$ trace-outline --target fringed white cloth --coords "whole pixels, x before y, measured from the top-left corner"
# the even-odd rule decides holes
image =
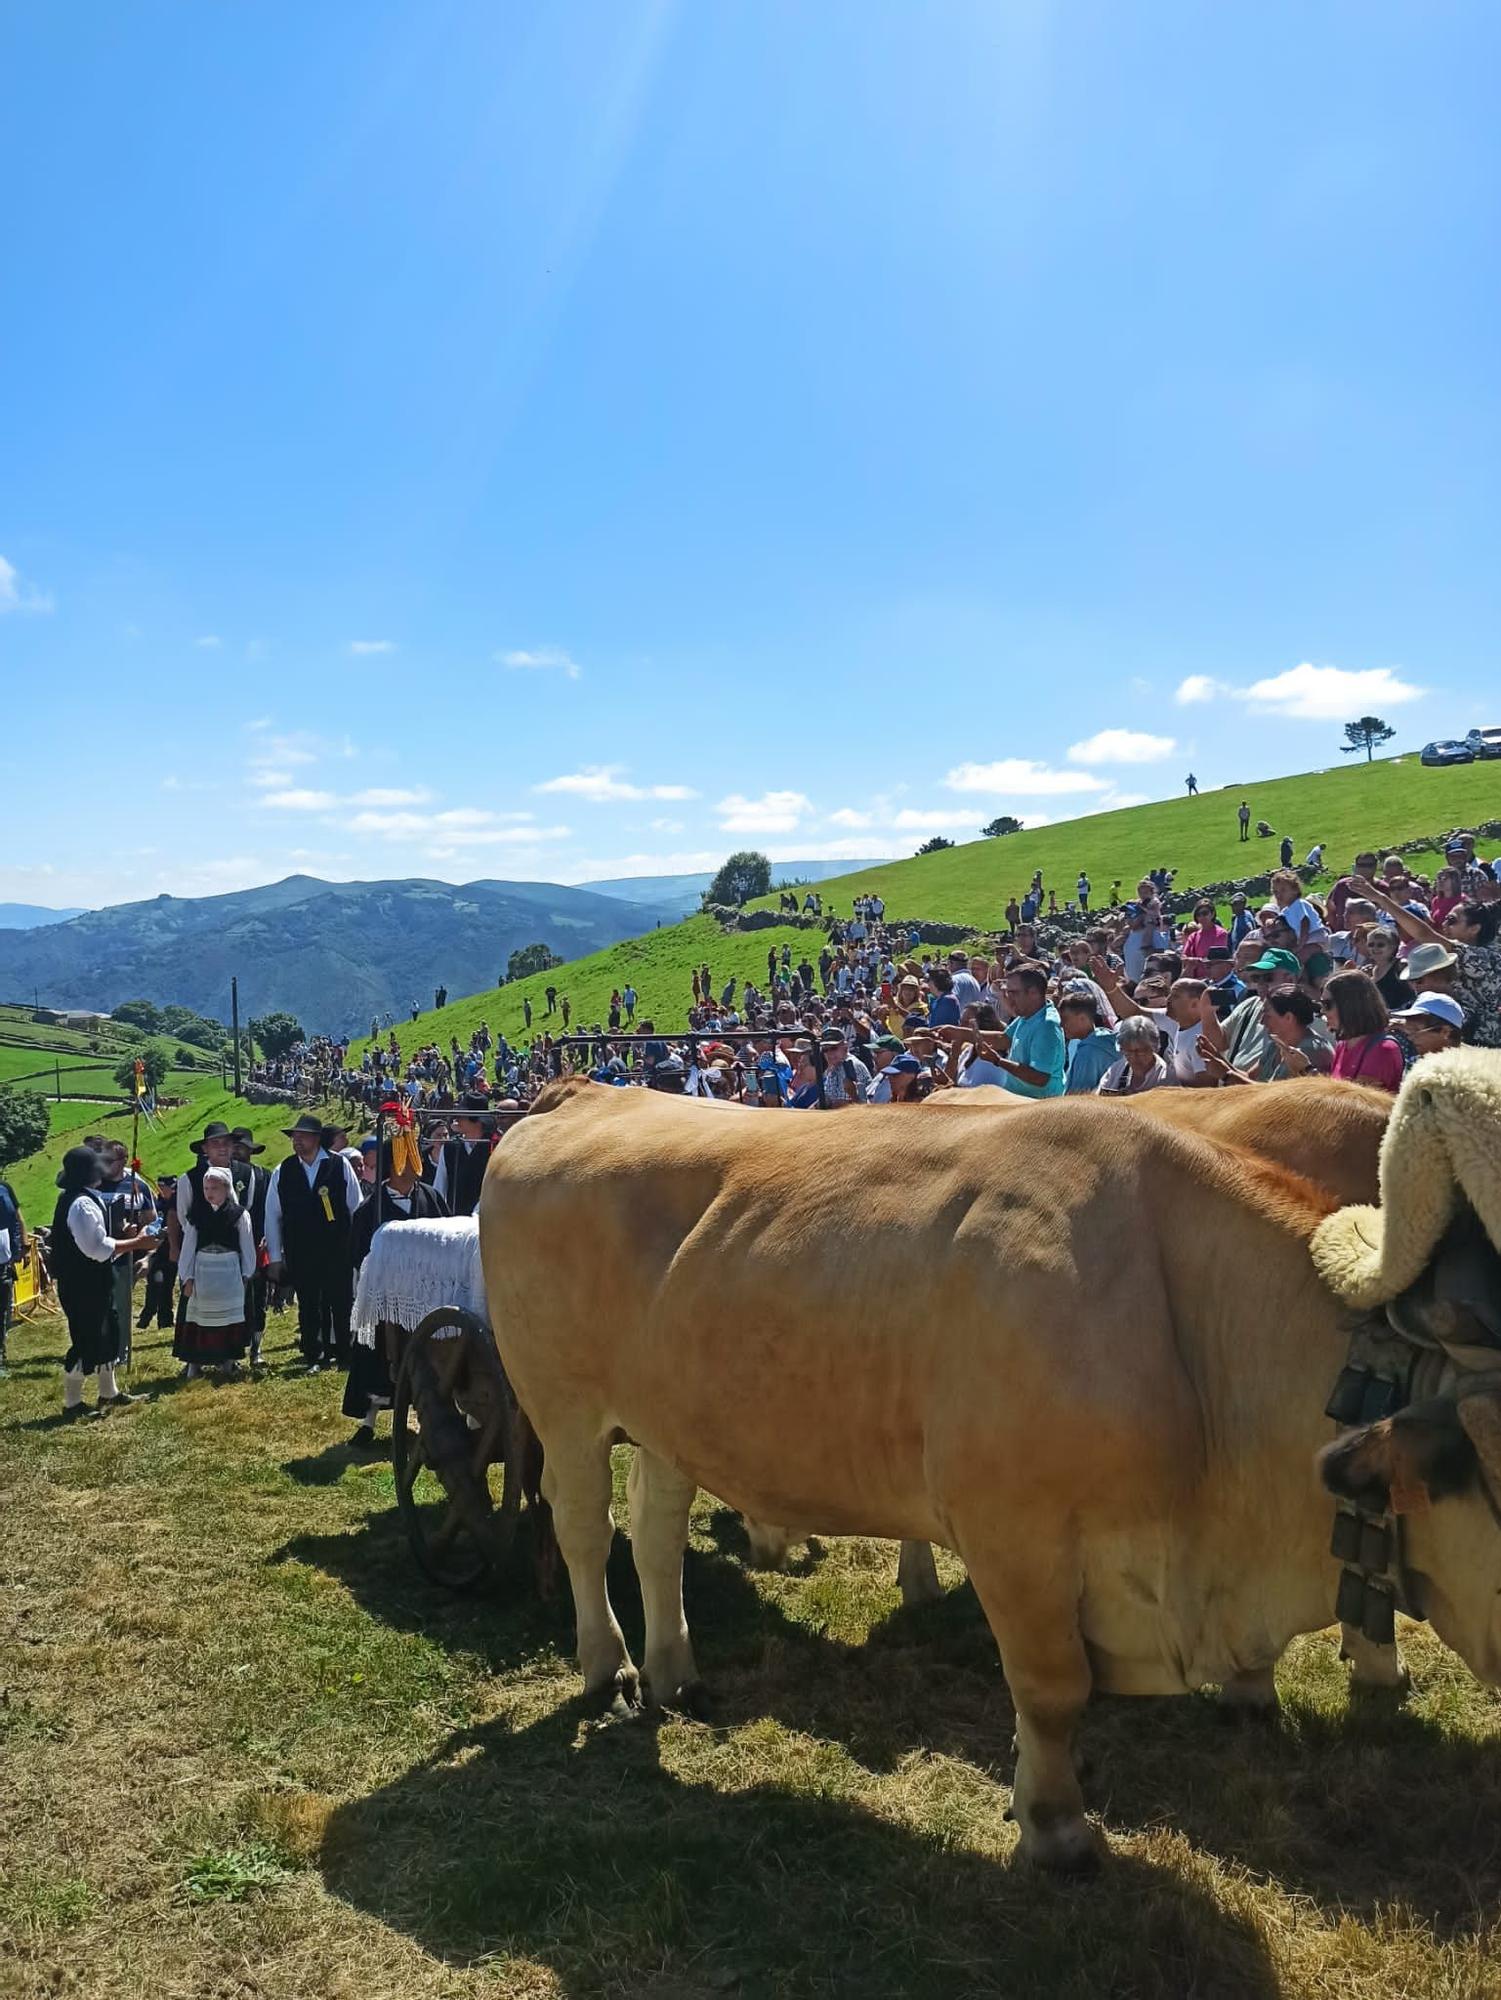
[[[361,1345],[374,1348],[376,1326],[386,1321],[413,1330],[430,1311],[446,1306],[462,1308],[489,1325],[480,1256],[477,1219],[473,1216],[415,1220],[377,1230],[361,1269],[352,1317],[352,1332]]]

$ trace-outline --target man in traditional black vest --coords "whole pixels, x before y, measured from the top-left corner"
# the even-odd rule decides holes
[[[329,1365],[342,1365],[348,1355],[352,1298],[350,1224],[362,1201],[362,1189],[349,1161],[327,1150],[328,1131],[316,1116],[304,1112],[284,1134],[292,1140],[293,1152],[271,1175],[266,1199],[265,1222],[269,1280],[274,1284],[284,1272],[295,1290],[298,1306],[299,1344],[310,1375]]]
[[[266,1321],[267,1282],[264,1257],[266,1203],[271,1175],[268,1170],[255,1164],[252,1156],[264,1152],[264,1146],[256,1143],[250,1128],[238,1127],[231,1134],[234,1165],[248,1168],[250,1179],[249,1199],[241,1204],[249,1215],[257,1254],[257,1270],[247,1285],[247,1326],[250,1338],[249,1361],[253,1371],[261,1366],[261,1349]]]
[[[458,1136],[444,1144],[433,1180],[434,1191],[447,1203],[448,1212],[456,1216],[472,1215],[476,1210],[490,1152],[490,1135],[494,1121],[482,1114],[488,1110],[488,1097],[471,1091],[461,1098],[459,1112],[454,1121]]]

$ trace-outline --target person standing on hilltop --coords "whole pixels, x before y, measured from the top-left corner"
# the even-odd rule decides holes
[[[292,1142],[293,1152],[272,1174],[266,1200],[267,1277],[272,1284],[286,1276],[297,1298],[300,1348],[309,1374],[344,1360],[348,1350],[352,1293],[350,1226],[364,1193],[349,1161],[327,1150],[331,1134],[312,1113],[303,1113],[284,1133]]]
[[[1187,776],[1186,781],[1187,793],[1190,797],[1198,795],[1199,789],[1198,782],[1194,773],[1190,772]]]
[[[1251,813],[1248,801],[1242,800],[1238,808],[1239,838],[1241,842],[1249,842]]]

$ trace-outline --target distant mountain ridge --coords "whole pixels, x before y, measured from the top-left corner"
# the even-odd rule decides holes
[[[78,908],[55,909],[23,903],[0,903],[0,929],[31,929],[67,921],[85,912]]]
[[[276,883],[204,898],[158,898],[85,913],[33,929],[0,929],[0,996],[26,999],[39,992],[43,1006],[109,1009],[132,997],[185,1005],[213,1018],[228,1020],[231,975],[239,977],[241,1018],[289,1010],[311,1031],[368,1030],[372,1016],[406,1019],[413,1003],[428,1009],[440,983],[456,996],[495,986],[513,950],[541,941],[564,959],[590,953],[676,917],[664,907],[612,898],[584,889],[540,882],[479,881],[461,885],[421,879],[336,884],[296,874]]]
[[[678,918],[698,911],[701,897],[713,878],[713,870],[700,873],[619,878],[581,883],[580,888],[628,902],[651,905],[655,909],[672,908]],[[879,859],[829,861],[789,861],[772,863],[772,881],[817,883],[848,873],[884,865]]]

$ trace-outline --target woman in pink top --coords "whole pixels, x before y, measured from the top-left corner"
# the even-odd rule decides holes
[[[1228,932],[1217,923],[1214,902],[1206,897],[1194,906],[1194,927],[1185,934],[1181,946],[1184,976],[1198,978],[1207,976],[1210,947],[1229,947]]]
[[[1437,871],[1434,879],[1433,892],[1429,902],[1430,921],[1437,928],[1441,928],[1450,911],[1460,906],[1464,901],[1459,872],[1452,868],[1446,867]]]
[[[1395,1093],[1400,1085],[1405,1066],[1401,1046],[1388,1034],[1389,1011],[1372,978],[1360,970],[1337,972],[1324,983],[1322,1004],[1326,1025],[1336,1044],[1331,1073],[1334,1077],[1359,1082]]]

